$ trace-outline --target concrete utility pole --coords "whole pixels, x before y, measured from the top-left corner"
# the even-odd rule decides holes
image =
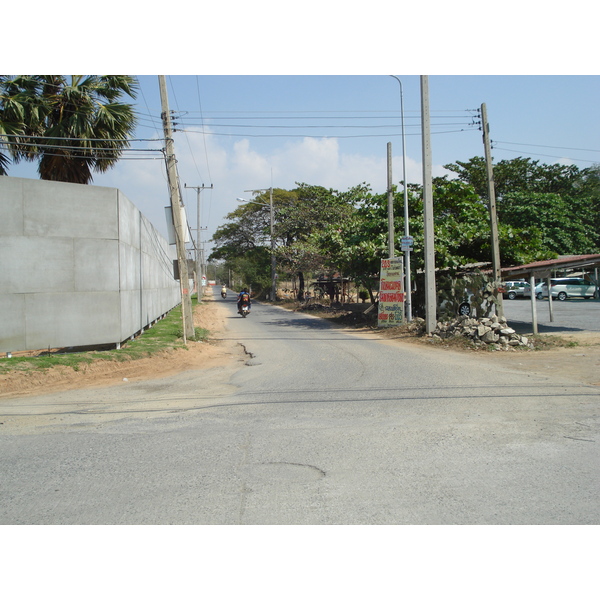
[[[176,246],[182,298],[182,315],[184,338],[184,343],[189,339],[195,337],[191,299],[189,292],[189,278],[185,245],[184,220],[182,216],[182,204],[178,179],[172,134],[171,120],[170,116],[165,76],[158,75],[161,101],[162,118],[164,130],[166,150],[167,173],[170,193],[171,208],[176,239]]]
[[[394,241],[395,236],[394,219],[394,208],[393,204],[394,200],[392,185],[392,146],[391,142],[388,142],[387,147],[387,176],[388,198],[388,257],[392,258],[395,256]]]
[[[489,203],[489,210],[491,234],[492,254],[492,263],[494,275],[494,280],[498,286],[501,281],[501,266],[500,259],[498,230],[496,210],[495,191],[492,160],[491,153],[491,146],[489,136],[489,125],[487,119],[487,112],[485,102],[481,106],[481,110],[483,137],[485,153]],[[497,293],[497,302],[498,316],[504,317],[502,293]]]
[[[428,76],[421,76],[421,95],[423,178],[424,225],[425,281],[426,323],[426,332],[431,333],[435,330],[437,318],[436,285],[435,278],[434,229],[432,180],[432,159],[430,135],[430,110],[429,99]]]
[[[184,188],[196,189],[197,193],[197,225],[196,248],[196,264],[198,300],[200,300],[202,283],[202,277],[204,274],[204,270],[203,249],[201,245],[201,197],[200,195],[202,190],[207,189],[213,189],[213,183],[210,187],[202,185],[203,186],[188,186],[184,183]]]

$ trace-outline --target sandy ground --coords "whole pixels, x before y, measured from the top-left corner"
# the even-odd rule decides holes
[[[600,386],[600,334],[596,332],[583,332],[581,333],[560,335],[561,338],[578,343],[577,346],[569,348],[559,348],[552,350],[547,350],[509,353],[505,352],[498,352],[493,355],[493,360],[514,369],[562,379],[567,379],[590,385]]]
[[[13,398],[66,390],[115,385],[125,382],[162,378],[188,370],[207,369],[219,366],[231,365],[237,361],[243,361],[243,349],[233,342],[220,340],[202,343],[190,342],[186,349],[177,349],[161,353],[150,358],[120,363],[100,361],[76,371],[67,367],[54,368],[46,372],[30,373],[16,372],[0,376],[0,398]],[[576,347],[538,351],[485,353],[485,359],[512,369],[577,381],[586,384],[600,386],[600,333],[582,333],[562,336],[578,342]],[[196,308],[195,325],[208,329],[213,339],[218,340],[225,327],[226,308],[207,294],[204,305]],[[426,343],[423,338],[418,340],[394,339],[386,336],[387,340],[397,344]],[[431,346],[431,352],[458,352],[453,350]],[[473,351],[463,351],[472,355]]]
[[[6,375],[0,375],[0,399],[76,389],[107,386],[130,382],[167,377],[187,370],[207,369],[232,363],[243,358],[244,354],[242,348],[231,342],[209,340],[208,342],[189,342],[186,349],[175,349],[156,354],[150,358],[121,362],[98,361],[75,371],[69,367],[57,367],[44,372],[13,372]],[[217,338],[224,329],[225,317],[225,309],[207,295],[204,299],[209,301],[201,307],[196,307],[194,318],[194,325],[209,330],[212,338]]]

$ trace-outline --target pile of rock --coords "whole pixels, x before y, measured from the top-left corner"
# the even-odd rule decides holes
[[[477,346],[485,346],[497,350],[507,350],[517,347],[524,347],[533,348],[533,344],[524,336],[517,334],[514,329],[509,327],[505,318],[494,316],[487,318],[476,319],[461,315],[451,322],[438,322],[435,330],[431,335],[431,339],[445,339],[453,337],[465,337],[469,339]]]

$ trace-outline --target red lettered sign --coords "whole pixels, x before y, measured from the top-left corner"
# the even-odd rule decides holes
[[[395,257],[381,260],[379,299],[378,318],[378,326],[381,327],[398,325],[404,322],[404,304],[405,296],[403,286],[403,257]]]

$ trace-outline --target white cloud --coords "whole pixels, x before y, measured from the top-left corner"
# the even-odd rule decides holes
[[[202,191],[202,227],[208,227],[202,234],[202,239],[209,240],[218,226],[224,223],[224,216],[239,206],[235,198],[252,196],[244,190],[268,188],[272,186],[291,190],[300,182],[343,191],[365,182],[369,184],[375,193],[384,193],[387,187],[387,158],[385,145],[380,157],[341,152],[338,140],[331,138],[305,138],[266,152],[257,149],[250,139],[243,139],[230,144],[215,136],[208,135],[204,138],[200,133],[188,133],[186,140],[180,133],[175,141],[178,168],[190,223],[196,224],[196,190],[185,190],[182,185],[194,186],[214,184],[214,189]],[[156,227],[163,229],[163,206],[169,203],[164,163],[144,161],[134,165],[126,164],[120,168],[121,174],[114,184],[126,183],[122,178],[127,172],[127,188],[134,191],[125,192],[151,220],[157,219]],[[422,183],[422,163],[408,155],[406,159],[407,181],[414,183]],[[397,186],[403,178],[401,155],[393,155],[392,160],[392,180]],[[448,174],[441,165],[433,165],[433,176]],[[158,194],[162,200],[155,199]]]

